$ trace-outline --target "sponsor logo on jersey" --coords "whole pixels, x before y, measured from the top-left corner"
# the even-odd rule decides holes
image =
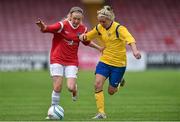
[[[66,41],[68,45],[78,45],[78,43],[73,41],[74,40],[68,40],[64,39],[65,43]]]

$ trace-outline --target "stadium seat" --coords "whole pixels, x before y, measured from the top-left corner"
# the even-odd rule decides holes
[[[180,7],[180,1],[176,0],[160,0],[156,1],[144,0],[133,0],[122,0],[120,1],[116,0],[112,0],[111,3],[116,15],[116,20],[120,22],[122,24],[126,25],[130,31],[134,36],[138,42],[138,46],[139,46],[141,50],[148,52],[161,52],[176,51],[180,51],[180,47],[179,40],[180,36],[179,31],[180,27],[179,22],[180,24],[180,19],[179,15],[180,11],[179,5]],[[167,37],[172,37],[171,39],[167,39]]]

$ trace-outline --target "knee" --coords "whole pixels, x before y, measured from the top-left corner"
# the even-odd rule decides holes
[[[68,91],[72,92],[76,91],[76,83],[68,83],[67,85]]]
[[[53,77],[53,87],[54,91],[59,92],[61,91],[62,87],[62,82],[60,77]]]
[[[112,95],[116,93],[117,92],[117,88],[109,88],[108,91],[109,95]]]
[[[74,91],[74,86],[70,85],[69,84],[68,89],[70,92]]]
[[[55,85],[54,87],[54,91],[59,92],[61,91],[61,87],[59,85]]]
[[[96,81],[94,85],[96,91],[98,91],[102,90],[102,86],[103,88],[102,83],[103,82],[97,81]]]
[[[113,95],[115,92],[112,90],[108,90],[109,95]]]

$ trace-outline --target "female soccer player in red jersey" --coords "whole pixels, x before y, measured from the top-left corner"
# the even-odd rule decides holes
[[[51,105],[55,105],[59,104],[60,100],[60,94],[62,87],[63,77],[67,77],[67,86],[69,91],[72,92],[72,97],[73,101],[76,101],[77,97],[77,85],[76,81],[78,69],[78,51],[79,43],[80,41],[78,37],[79,35],[84,33],[87,31],[87,27],[82,24],[83,12],[83,10],[79,7],[72,7],[69,12],[68,17],[68,18],[64,20],[51,25],[47,25],[42,21],[39,19],[36,23],[40,28],[42,32],[47,33],[45,32],[53,33],[54,35],[52,42],[52,46],[50,56],[50,73],[52,77],[53,81],[52,101]],[[84,45],[89,45],[89,46],[97,49],[101,52],[102,48],[95,44],[91,42],[83,42]]]

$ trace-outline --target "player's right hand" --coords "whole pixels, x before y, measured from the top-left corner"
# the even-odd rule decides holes
[[[46,26],[44,22],[39,18],[37,22],[36,21],[36,25],[38,25],[38,26],[41,30],[43,33],[45,31],[47,26]]]
[[[99,47],[99,50],[102,54],[103,52],[106,47]]]
[[[35,23],[41,28],[44,23],[42,22],[40,18],[39,18],[37,22]]]

